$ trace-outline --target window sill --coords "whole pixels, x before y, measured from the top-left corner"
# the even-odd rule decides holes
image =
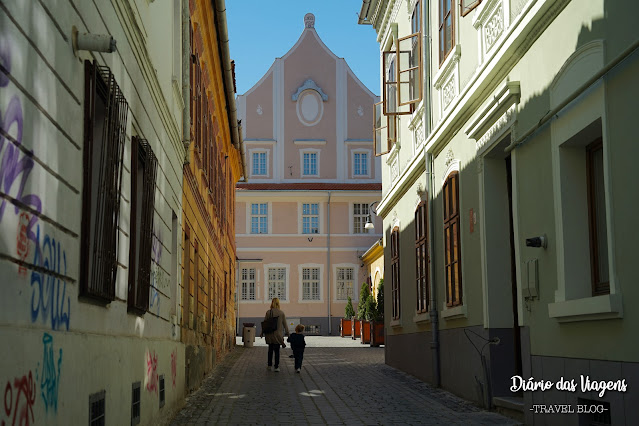
[[[556,318],[558,322],[567,322],[610,319],[623,317],[623,311],[622,298],[620,294],[610,294],[598,296],[552,303],[548,305],[549,318]]]
[[[453,308],[444,307],[441,313],[441,317],[446,320],[452,320],[462,318],[467,318],[467,306],[463,305],[452,307]]]
[[[419,324],[423,324],[430,323],[430,313],[428,312],[423,312],[421,313],[416,313],[413,318],[413,322]]]
[[[402,326],[400,318],[396,320],[392,320],[389,322],[389,326],[393,328],[398,328]]]

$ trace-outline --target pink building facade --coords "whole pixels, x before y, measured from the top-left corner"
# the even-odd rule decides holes
[[[382,221],[370,211],[370,204],[381,199],[381,166],[379,158],[374,156],[372,135],[373,107],[378,98],[360,82],[343,59],[336,56],[323,44],[314,27],[314,16],[308,13],[304,18],[304,30],[295,45],[282,58],[277,58],[264,76],[247,92],[237,98],[239,117],[242,121],[248,181],[238,183],[236,189],[236,218],[238,313],[238,332],[244,322],[254,322],[259,327],[272,297],[279,297],[290,327],[298,323],[305,324],[308,334],[336,335],[349,295],[356,305],[361,285],[369,277],[359,257],[381,236]],[[376,229],[367,231],[363,225],[371,218]]]

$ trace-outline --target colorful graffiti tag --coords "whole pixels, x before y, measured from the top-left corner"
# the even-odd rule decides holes
[[[12,426],[18,425],[27,426],[31,424],[34,420],[33,408],[36,398],[36,386],[33,381],[32,372],[29,371],[28,376],[25,375],[20,378],[15,378],[12,386],[9,380],[6,385],[4,395],[4,412],[8,420]],[[2,426],[9,424],[2,420]]]
[[[52,408],[53,412],[57,412],[58,394],[60,375],[62,360],[63,350],[59,348],[59,355],[57,363],[57,372],[53,345],[53,339],[51,335],[47,333],[44,333],[43,340],[43,352],[42,375],[40,383],[40,388],[46,411],[48,412],[50,407]]]
[[[172,385],[174,389],[176,385],[177,365],[177,349],[173,349],[175,350],[171,353],[171,369]]]
[[[48,235],[44,236],[41,248],[39,243],[40,239],[40,227],[38,224],[35,238],[36,244],[34,259],[34,265],[41,267],[54,274],[41,273],[33,270],[31,277],[32,296],[31,301],[31,319],[33,323],[40,318],[45,324],[48,320],[52,329],[57,330],[64,326],[68,332],[70,317],[70,297],[66,296],[66,282],[58,276],[66,276],[67,270],[66,252],[61,249],[60,242]]]
[[[158,393],[158,378],[157,367],[158,361],[157,354],[154,352],[152,353],[148,351],[146,353],[146,362],[147,366],[146,381],[146,387],[147,391],[152,392]]]

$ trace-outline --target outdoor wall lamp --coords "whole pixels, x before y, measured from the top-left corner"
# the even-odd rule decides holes
[[[547,248],[547,238],[545,234],[541,235],[543,236],[528,238],[526,240],[526,246],[529,247],[534,247],[538,248],[540,247]]]
[[[72,43],[75,54],[80,50],[85,50],[90,51],[111,53],[116,51],[116,41],[113,37],[109,35],[85,33],[79,33],[76,27],[73,25],[72,32]]]
[[[369,214],[367,218],[367,221],[363,227],[367,230],[372,230],[374,229],[374,225],[372,222],[372,217],[370,213]],[[378,200],[374,202],[369,204],[369,211],[371,211],[376,215],[377,215],[376,211],[373,209],[374,205],[378,203]]]

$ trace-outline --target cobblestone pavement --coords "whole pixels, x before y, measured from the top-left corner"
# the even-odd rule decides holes
[[[365,424],[458,425],[517,424],[516,422],[495,413],[485,411],[445,391],[436,388],[384,364],[384,348],[370,348],[348,338],[307,336],[307,346],[301,373],[296,375],[290,348],[281,349],[280,372],[267,370],[267,347],[258,337],[254,348],[236,347],[205,380],[200,389],[188,397],[184,408],[172,421],[172,425],[245,424]]]

